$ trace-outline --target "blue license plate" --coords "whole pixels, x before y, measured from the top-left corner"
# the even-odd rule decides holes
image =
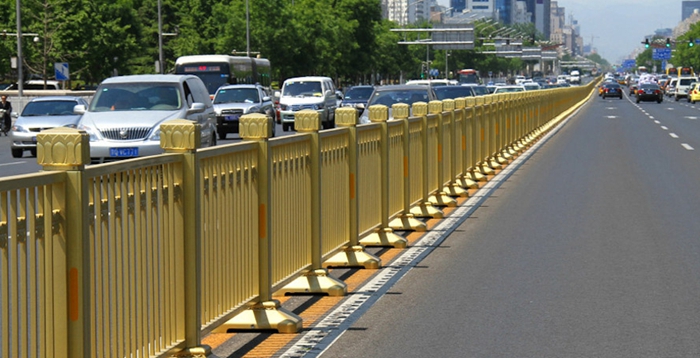
[[[32,136],[32,141],[33,143],[37,143],[37,138],[35,135],[33,138]]]
[[[239,120],[240,116],[241,115],[226,115],[225,118],[226,121],[235,121]]]
[[[113,157],[134,157],[138,156],[138,148],[110,148],[110,156]]]

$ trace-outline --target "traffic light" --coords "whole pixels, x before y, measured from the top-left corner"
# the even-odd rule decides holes
[[[669,38],[667,38],[666,41],[666,47],[669,48],[671,47],[671,43]]]
[[[649,39],[646,39],[644,43],[645,47],[645,48],[649,48],[650,46],[650,44]]]

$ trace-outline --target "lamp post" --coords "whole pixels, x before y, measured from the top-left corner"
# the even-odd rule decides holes
[[[18,62],[17,66],[18,70],[18,94],[20,105],[21,107],[21,101],[23,94],[23,76],[22,65],[23,61],[22,56],[22,43],[21,20],[21,9],[20,11],[21,2],[20,0],[16,0],[16,15],[17,37],[17,56]]]
[[[162,19],[161,4],[161,0],[158,0],[157,4],[158,8],[157,10],[158,16],[158,35],[159,53],[158,71],[161,75],[164,73],[163,64],[164,59],[163,52],[163,40]]]

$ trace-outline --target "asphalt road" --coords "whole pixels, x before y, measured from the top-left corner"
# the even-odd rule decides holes
[[[461,225],[340,334],[336,340],[323,348],[321,357],[699,357],[700,353],[700,224],[697,215],[700,211],[700,125],[700,107],[683,102],[643,103],[638,105],[628,100],[594,98],[502,182]]]

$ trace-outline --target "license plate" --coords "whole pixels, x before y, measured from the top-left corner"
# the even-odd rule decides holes
[[[32,141],[33,143],[37,143],[37,138],[35,135],[33,138],[32,136]]]
[[[110,156],[113,157],[134,157],[138,156],[138,148],[110,148]]]
[[[226,115],[225,118],[226,121],[234,121],[239,120],[240,116],[241,115]]]

